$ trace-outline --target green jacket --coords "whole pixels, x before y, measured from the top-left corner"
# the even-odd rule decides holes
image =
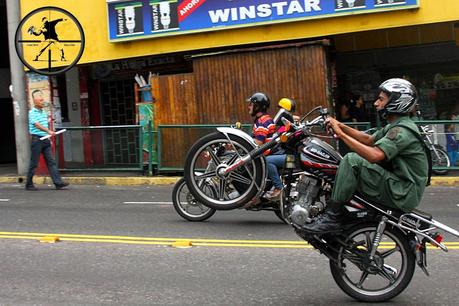
[[[385,179],[385,186],[387,199],[381,199],[384,201],[390,201],[398,207],[405,211],[410,211],[414,208],[419,205],[425,188],[428,176],[428,163],[425,151],[422,143],[407,129],[410,129],[419,134],[418,128],[414,122],[408,117],[403,116],[373,134],[375,145],[381,149],[386,155],[385,168],[391,172]]]

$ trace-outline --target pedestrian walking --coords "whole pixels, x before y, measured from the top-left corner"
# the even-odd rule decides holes
[[[47,114],[43,109],[44,104],[43,93],[41,90],[34,90],[32,93],[32,98],[35,106],[29,111],[29,131],[31,139],[31,157],[25,188],[27,190],[37,190],[33,183],[33,177],[39,162],[40,156],[42,152],[46,162],[48,170],[56,189],[61,189],[69,185],[69,183],[62,181],[61,177],[51,151],[51,142],[49,138],[48,139],[40,140],[41,137],[49,135],[54,136],[55,132],[49,129]]]

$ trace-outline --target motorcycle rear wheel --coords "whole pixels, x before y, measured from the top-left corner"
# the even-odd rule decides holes
[[[232,171],[225,175],[221,175],[218,170],[229,167],[240,157],[248,156],[246,155],[255,148],[248,141],[235,135],[228,135],[231,141],[230,142],[223,133],[217,132],[208,135],[200,139],[192,146],[187,155],[184,168],[185,180],[190,191],[197,200],[207,206],[219,210],[228,210],[241,207],[257,195],[258,192],[263,188],[265,181],[264,159],[261,156],[254,159],[238,169]],[[216,191],[216,194],[208,194],[202,188],[204,180],[213,185]]]
[[[215,214],[216,210],[208,207],[197,201],[196,200],[189,191],[184,178],[180,178],[175,185],[172,193],[173,205],[174,209],[180,216],[186,220],[194,222],[199,222],[207,220]],[[216,192],[209,185],[208,188],[208,193]]]
[[[373,261],[369,261],[369,251],[371,248],[372,241],[377,229],[377,224],[360,224],[347,231],[347,245],[352,247],[341,248],[338,257],[338,264],[330,260],[330,267],[333,278],[338,285],[345,293],[359,301],[370,302],[381,302],[389,300],[401,293],[409,284],[413,276],[415,268],[415,256],[409,245],[407,237],[397,230],[387,226],[383,234],[381,242],[377,250]]]

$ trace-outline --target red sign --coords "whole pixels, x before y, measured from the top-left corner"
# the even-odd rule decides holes
[[[180,23],[182,21],[195,10],[202,4],[207,0],[185,0],[187,1],[182,1],[178,8],[178,19]]]

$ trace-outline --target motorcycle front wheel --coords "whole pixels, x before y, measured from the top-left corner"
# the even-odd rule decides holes
[[[402,292],[409,284],[413,276],[415,268],[415,256],[409,245],[407,237],[397,230],[388,226],[383,233],[381,241],[372,260],[370,257],[370,252],[375,234],[377,229],[377,225],[360,224],[352,228],[346,233],[347,239],[346,247],[341,247],[338,257],[338,263],[330,260],[330,267],[333,278],[340,288],[346,293],[357,300],[367,302],[382,302],[393,298]]]
[[[228,135],[229,139],[222,133],[217,132],[208,135],[198,140],[191,148],[187,155],[184,168],[185,180],[190,191],[197,200],[209,207],[219,210],[228,210],[241,207],[253,198],[263,188],[265,181],[264,159],[260,156],[248,162],[244,165],[226,174],[222,174],[222,170],[232,166],[239,158],[246,157],[255,148],[247,140],[235,135]],[[213,185],[216,193],[210,194],[203,189],[203,180]]]
[[[433,150],[431,150],[432,166],[435,167],[450,167],[451,163],[449,157],[447,153],[443,148],[437,146],[436,145],[434,150],[435,150],[438,155],[438,158],[437,156]],[[440,175],[444,175],[448,173],[448,170],[444,169],[444,170],[437,169],[433,169],[432,172],[435,174]]]
[[[172,193],[173,205],[176,212],[183,218],[189,221],[196,222],[204,221],[210,218],[215,214],[216,210],[208,207],[197,201],[189,191],[184,178],[180,178],[175,185]],[[213,187],[208,185],[202,189],[207,189],[207,193],[214,193]]]

